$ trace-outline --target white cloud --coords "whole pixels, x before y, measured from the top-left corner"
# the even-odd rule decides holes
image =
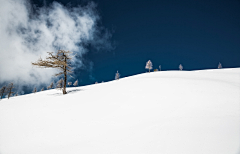
[[[59,49],[68,50],[78,54],[80,57],[87,51],[82,44],[91,43],[96,46],[97,50],[101,45],[106,44],[106,47],[110,47],[107,41],[111,35],[107,31],[104,35],[103,39],[99,39],[100,30],[97,26],[97,24],[99,17],[95,10],[95,4],[91,3],[84,7],[68,8],[54,1],[50,7],[38,8],[37,12],[32,12],[31,5],[28,0],[0,0],[0,83],[13,81],[23,85],[36,85],[51,82],[52,75],[56,73],[57,70],[53,69],[41,69],[33,67],[30,63],[37,61],[41,55],[42,59],[47,56],[47,52],[55,52]],[[82,62],[78,60],[77,64],[82,64]]]

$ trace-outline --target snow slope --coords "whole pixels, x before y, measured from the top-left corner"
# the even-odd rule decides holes
[[[202,70],[200,71],[167,71],[146,73],[124,78],[119,80],[87,86],[75,88],[68,88],[69,95],[62,95],[60,91],[54,90],[47,90],[43,92],[15,97],[0,101],[0,154],[240,154],[240,68],[234,68],[232,69]]]

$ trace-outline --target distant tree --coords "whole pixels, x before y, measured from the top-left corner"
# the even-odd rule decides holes
[[[57,83],[57,84],[56,88],[60,90],[62,90],[64,87],[64,81],[62,77]]]
[[[44,91],[44,87],[40,90],[43,91]]]
[[[18,96],[18,92],[16,92],[15,96]]]
[[[104,81],[101,82],[104,83]]]
[[[115,76],[115,80],[119,80],[120,76],[120,74],[118,72],[118,70]]]
[[[223,68],[222,67],[222,65],[219,61],[218,68],[219,69]]]
[[[3,97],[5,93],[6,95],[7,89],[7,88],[8,87],[4,86],[0,89],[1,100]]]
[[[48,89],[52,89],[54,84],[53,85],[53,81],[47,88]]]
[[[14,92],[12,92],[12,91],[14,87],[13,88],[13,83],[10,83],[7,88],[7,92],[6,92],[8,96],[8,99],[11,97]]]
[[[78,80],[76,80],[73,85],[76,87],[77,85],[78,87]]]
[[[68,82],[68,86],[71,86],[72,84],[72,82]]]
[[[154,72],[157,72],[158,70],[159,69],[154,69]]]
[[[60,73],[54,75],[57,76],[64,75],[64,81],[62,90],[63,94],[67,94],[66,89],[67,79],[67,75],[70,75],[68,74],[73,72],[71,70],[72,68],[70,66],[70,62],[72,58],[70,56],[71,52],[70,51],[58,50],[58,51],[55,56],[53,53],[54,52],[48,52],[49,56],[50,57],[46,57],[46,60],[42,60],[41,58],[36,62],[31,64],[33,65],[46,68],[58,68],[60,71]]]
[[[145,68],[149,70],[149,73],[152,68],[152,66],[153,66],[151,61],[149,60],[146,64]]]
[[[32,92],[35,93],[37,92],[37,88],[35,86]]]
[[[182,72],[183,68],[183,67],[180,63],[179,67],[179,71],[180,69]]]
[[[161,65],[159,65],[159,71],[161,71]]]
[[[96,84],[98,84],[97,80],[95,83]]]

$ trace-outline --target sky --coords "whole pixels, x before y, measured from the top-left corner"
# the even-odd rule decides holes
[[[78,26],[72,26],[73,31],[65,32],[65,29],[60,30],[61,36],[67,36],[68,41],[58,36],[58,29],[54,29],[56,32],[52,33],[53,29],[48,28],[52,37],[58,40],[57,43],[53,40],[49,48],[41,49],[47,45],[40,43],[36,43],[39,48],[35,49],[37,54],[29,58],[33,61],[40,56],[45,56],[44,52],[47,50],[53,51],[60,47],[77,53],[77,56],[73,63],[74,67],[74,78],[70,78],[69,81],[79,80],[79,85],[84,85],[113,80],[117,71],[124,77],[146,72],[145,65],[148,60],[152,61],[154,70],[161,65],[162,71],[171,70],[178,70],[179,63],[183,65],[183,70],[215,69],[220,61],[224,68],[232,68],[240,66],[240,0],[170,0],[166,1],[154,0],[95,0],[91,1],[87,0],[58,0],[53,2],[52,0],[32,0],[27,4],[22,4],[31,9],[30,13],[25,13],[29,16],[25,27],[26,31],[22,30],[16,34],[18,39],[26,41],[28,45],[21,45],[25,48],[29,47],[34,48],[35,44],[31,40],[37,39],[32,37],[29,29],[35,29],[34,33],[41,30],[42,23],[54,22],[58,24],[63,21],[58,19],[69,19]],[[36,69],[29,66],[29,70],[34,69],[33,73],[26,72],[25,74],[33,74],[31,77],[20,76],[16,78],[12,72],[13,79],[19,81],[26,79],[31,78],[33,82],[42,78],[47,77],[46,81],[41,79],[40,85],[49,82],[51,79],[48,72],[43,73],[39,72],[36,74]],[[81,27],[81,24],[90,22],[94,23],[87,30]],[[65,16],[54,16],[54,10],[60,9]],[[49,42],[47,32],[42,39]],[[75,20],[79,15],[83,18],[79,22]],[[0,83],[5,83],[9,80],[0,79]],[[14,28],[19,30],[19,24]],[[6,64],[0,64],[6,68]],[[78,39],[78,35],[81,35],[80,40]],[[73,42],[71,46],[67,43]],[[60,45],[62,40],[64,45]],[[88,15],[83,16],[84,12]],[[77,33],[79,28],[81,32]],[[34,81],[32,77],[36,76]],[[32,50],[27,49],[30,53]],[[19,68],[20,72],[24,71]],[[35,16],[31,14],[39,14]],[[1,0],[0,3],[5,3]],[[28,67],[24,65],[23,68]],[[52,16],[48,15],[52,13]]]

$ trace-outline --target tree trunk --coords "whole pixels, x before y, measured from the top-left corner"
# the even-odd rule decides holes
[[[5,89],[3,86],[4,89],[2,89],[1,98],[2,99],[5,92]]]
[[[10,97],[12,88],[11,87],[8,95],[8,100]]]
[[[64,81],[63,94],[67,94],[66,89],[67,75],[67,70],[65,69],[67,69],[66,65],[64,67]],[[65,64],[67,63],[67,60],[65,55],[63,52],[63,55],[65,59],[63,60],[65,60]]]
[[[65,66],[64,75],[64,83],[63,94],[67,94],[66,89],[67,75],[66,71],[66,67]]]

